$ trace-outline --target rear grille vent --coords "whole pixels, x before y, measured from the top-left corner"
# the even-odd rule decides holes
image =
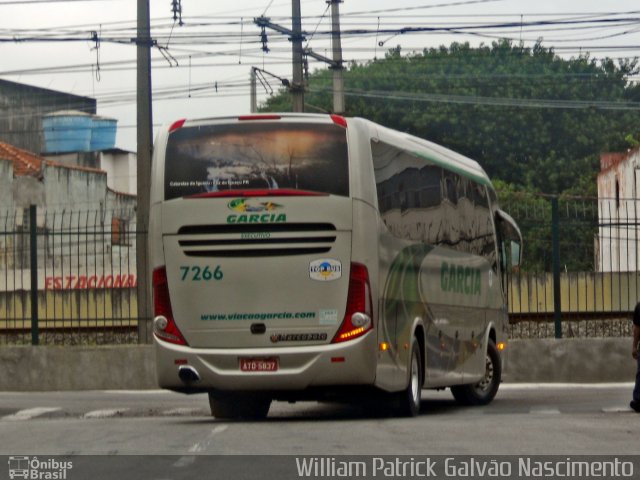
[[[336,239],[336,229],[334,225],[326,223],[292,223],[290,224],[206,225],[184,226],[178,230],[179,244],[185,255],[195,257],[253,257],[301,255],[326,253],[330,251]]]

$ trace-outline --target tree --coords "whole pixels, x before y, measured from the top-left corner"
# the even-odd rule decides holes
[[[352,63],[344,74],[347,96],[347,115],[364,117],[393,128],[411,133],[444,145],[479,161],[491,177],[538,192],[559,193],[574,188],[577,184],[594,186],[594,172],[598,172],[600,152],[627,149],[630,135],[637,134],[640,121],[640,86],[629,84],[628,77],[639,72],[637,61],[594,60],[585,54],[569,60],[558,57],[553,50],[538,44],[529,49],[504,40],[474,48],[467,43],[454,43],[447,47],[426,49],[420,53],[403,55],[399,47],[389,51],[384,58],[362,64]],[[307,103],[320,111],[331,111],[331,72],[325,69],[311,74],[308,84]],[[282,91],[264,104],[264,111],[287,111],[291,109],[288,93]],[[595,106],[595,102],[607,102],[606,108]],[[608,108],[615,105],[626,106],[628,110]]]

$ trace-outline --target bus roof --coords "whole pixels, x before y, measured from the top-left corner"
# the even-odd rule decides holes
[[[373,125],[379,132],[383,132],[384,136],[391,139],[399,146],[432,163],[451,171],[458,173],[479,183],[493,188],[490,180],[485,171],[478,162],[443,146],[410,134],[394,130],[363,119],[358,119]]]

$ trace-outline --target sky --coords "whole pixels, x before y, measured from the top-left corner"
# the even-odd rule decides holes
[[[637,0],[536,0],[394,0],[345,0],[339,5],[344,60],[363,62],[382,57],[388,49],[400,46],[404,53],[466,41],[474,45],[507,38],[530,45],[537,41],[566,57],[588,54],[595,58],[640,57],[640,5]],[[153,118],[155,128],[182,118],[197,118],[248,113],[250,108],[249,79],[251,67],[257,67],[266,71],[264,84],[258,84],[258,100],[263,101],[280,87],[280,78],[292,78],[291,45],[285,35],[266,29],[268,52],[263,51],[259,27],[254,24],[254,17],[267,16],[272,23],[291,29],[291,0],[236,0],[229,2],[205,0],[174,0],[182,6],[182,13],[174,18],[171,0],[150,0],[152,37],[158,42],[152,53]],[[136,90],[136,49],[132,41],[136,34],[136,0],[0,0],[0,78],[51,89],[96,98],[98,114],[118,119],[117,147],[135,152]],[[325,0],[301,0],[302,28],[306,35],[303,45],[327,57],[331,56],[329,37],[331,22],[329,6]],[[309,58],[309,71],[327,68],[326,64]],[[405,26],[415,31],[401,33]]]

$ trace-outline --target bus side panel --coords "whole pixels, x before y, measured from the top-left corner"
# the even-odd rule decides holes
[[[455,154],[440,155],[442,149],[424,142],[414,143],[406,136],[380,128],[370,142],[376,188],[380,269],[379,324],[379,343],[386,342],[388,347],[379,362],[377,383],[387,389],[393,390],[405,387],[409,353],[415,326],[421,324],[425,326],[425,385],[431,387],[448,386],[470,382],[484,372],[487,329],[487,322],[495,317],[494,311],[501,308],[499,280],[495,268],[495,236],[486,186],[488,179],[479,172],[468,172]]]
[[[377,338],[375,349],[376,373],[375,386],[385,391],[398,391],[406,386],[406,359],[400,359],[397,350],[389,348],[385,350],[380,348],[380,344],[395,345],[396,331],[395,317],[390,319],[382,310],[385,281],[391,261],[387,258],[398,246],[389,247],[386,242],[395,241],[382,222],[377,207],[377,197],[376,184],[371,153],[371,137],[377,137],[377,129],[374,124],[360,119],[350,119],[348,128],[349,140],[350,172],[352,195],[354,199],[353,218],[352,257],[354,261],[367,265],[371,283],[375,331]]]

